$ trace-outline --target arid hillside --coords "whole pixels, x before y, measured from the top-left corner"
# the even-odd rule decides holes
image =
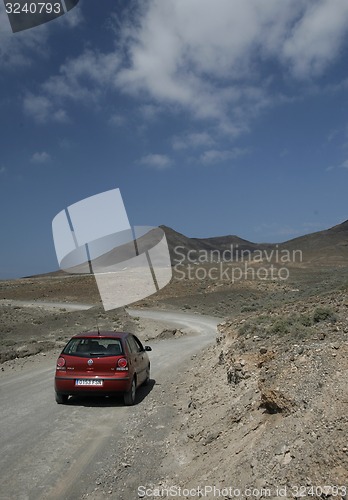
[[[302,251],[304,263],[319,263],[322,265],[345,265],[348,261],[348,220],[329,229],[313,233],[287,241],[274,244],[263,242],[256,243],[245,240],[233,235],[205,238],[189,238],[174,230],[165,226],[161,226],[165,232],[171,253],[173,262],[174,261],[182,258],[175,252],[175,248],[182,248],[181,252],[187,255],[190,250],[193,251],[192,255],[201,250],[208,252],[217,251],[226,256],[230,250],[235,258],[244,250],[255,254],[259,251],[265,252],[270,255],[277,250],[281,251],[287,250],[291,252],[298,250]]]
[[[253,498],[278,497],[277,489],[282,488],[287,498],[346,498],[348,482],[348,418],[347,414],[348,396],[348,307],[347,290],[315,297],[305,302],[268,309],[257,313],[244,313],[226,320],[220,325],[215,347],[205,351],[204,356],[194,360],[181,385],[176,385],[177,417],[168,448],[167,468],[174,455],[177,466],[176,474],[168,477],[164,485],[174,484],[188,488],[195,488],[199,485],[213,485],[221,489],[233,487],[243,499],[251,495],[244,492],[253,491]],[[226,493],[224,498],[233,498],[239,495]]]

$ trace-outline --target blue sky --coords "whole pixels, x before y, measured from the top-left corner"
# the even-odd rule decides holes
[[[45,25],[12,35],[2,2],[0,6],[0,189],[1,223],[0,278],[9,278],[55,270],[57,266],[50,224],[55,215],[69,205],[89,196],[117,187],[121,190],[131,224],[137,225],[167,225],[191,237],[205,237],[232,234],[257,242],[278,242],[330,227],[347,219],[348,141],[348,3],[344,0],[152,0],[145,1],[105,0],[100,2],[81,0],[79,6],[66,15]]]

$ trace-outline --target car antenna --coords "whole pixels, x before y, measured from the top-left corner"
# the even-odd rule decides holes
[[[100,335],[100,331],[98,321],[97,319],[97,327],[98,335]]]

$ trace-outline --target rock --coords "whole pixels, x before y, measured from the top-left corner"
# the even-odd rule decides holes
[[[260,407],[265,408],[267,412],[271,414],[280,413],[288,414],[295,409],[295,404],[277,389],[267,389],[263,387],[260,387],[261,395],[261,402]]]
[[[286,445],[281,445],[281,446],[276,448],[275,453],[275,455],[284,455],[290,451],[288,446]]]
[[[242,367],[238,366],[231,366],[227,371],[227,383],[230,384],[237,385],[244,377],[243,370],[242,372]]]
[[[211,443],[217,439],[220,435],[220,433],[219,431],[215,431],[208,434],[204,440],[203,443],[204,446]]]
[[[188,408],[196,409],[196,403],[191,399],[188,404]]]
[[[158,338],[162,339],[166,339],[176,337],[178,332],[178,330],[176,329],[164,329],[158,336]]]

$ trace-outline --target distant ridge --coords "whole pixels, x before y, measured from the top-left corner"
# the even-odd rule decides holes
[[[316,263],[332,265],[338,264],[341,265],[348,265],[348,220],[331,228],[295,238],[279,245],[281,247],[285,247],[290,250],[297,248],[301,249],[303,253],[305,261]]]
[[[234,235],[221,236],[204,238],[190,238],[175,230],[164,225],[160,226],[165,232],[173,264],[176,247],[185,247],[185,254],[190,250],[204,250],[208,252],[215,250],[221,253],[230,251],[232,245],[234,251],[239,251],[247,250],[251,252],[258,250],[270,252],[275,249],[292,251],[301,250],[303,254],[303,262],[308,264],[331,265],[348,265],[348,219],[342,223],[328,229],[298,237],[281,243],[254,243]],[[35,277],[51,277],[60,276],[67,273],[58,270],[53,272],[35,276]],[[113,250],[104,256],[111,264],[113,260]],[[28,276],[29,279],[34,276]]]
[[[175,247],[181,246],[185,247],[185,251],[194,250],[206,250],[204,251],[218,250],[222,252],[230,250],[232,244],[235,251],[249,250],[251,252],[258,250],[267,251],[269,252],[275,249],[292,251],[301,250],[303,254],[303,261],[306,263],[314,263],[332,265],[348,265],[348,220],[329,229],[316,232],[302,236],[280,243],[256,243],[248,241],[233,235],[204,238],[190,238],[166,226],[161,226],[166,235],[171,254],[173,256]]]

